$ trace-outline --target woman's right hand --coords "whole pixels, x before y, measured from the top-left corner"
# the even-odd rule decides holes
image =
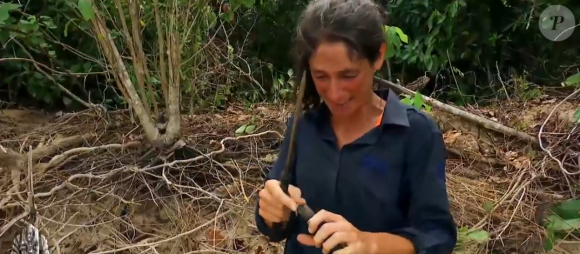
[[[259,215],[266,221],[269,227],[273,223],[284,223],[289,220],[291,212],[296,210],[298,205],[305,204],[305,200],[301,198],[301,190],[294,186],[289,185],[288,192],[290,195],[285,194],[280,185],[280,181],[276,180],[267,180],[264,187],[259,193],[259,202],[258,206],[259,210]]]

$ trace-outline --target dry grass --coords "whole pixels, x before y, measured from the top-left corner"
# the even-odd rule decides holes
[[[0,159],[1,188],[0,215],[2,221],[0,249],[6,250],[17,228],[28,219],[27,191],[29,187],[26,161],[29,154],[33,160],[34,199],[38,213],[36,222],[45,233],[57,253],[279,253],[279,245],[270,244],[256,231],[253,219],[253,200],[262,182],[262,169],[271,163],[282,135],[288,110],[267,106],[260,106],[250,112],[231,107],[227,112],[183,117],[183,139],[188,146],[171,154],[162,154],[145,144],[138,128],[131,124],[126,113],[120,112],[105,115],[88,112],[67,115],[56,118],[24,114],[16,111],[0,116],[0,126],[3,130],[0,144],[5,151]],[[526,145],[486,132],[485,139],[476,127],[439,112],[433,112],[445,133],[445,140],[453,155],[448,161],[447,184],[455,218],[461,226],[489,231],[494,240],[482,249],[500,249],[522,253],[538,248],[543,230],[536,225],[535,210],[538,203],[568,195],[563,189],[568,184],[553,177],[560,172],[550,172],[553,163],[541,155],[531,155]],[[233,133],[240,125],[252,122],[260,128],[253,134],[237,136]],[[496,147],[480,148],[488,139],[495,143]]]

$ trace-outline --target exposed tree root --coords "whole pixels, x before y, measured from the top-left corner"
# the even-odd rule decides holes
[[[244,111],[234,111],[226,115],[199,115],[194,118],[185,116],[183,141],[168,149],[147,145],[141,130],[127,124],[119,124],[119,130],[106,130],[102,117],[85,114],[63,116],[52,126],[47,126],[42,134],[31,126],[27,134],[12,134],[27,144],[1,143],[0,166],[5,180],[0,188],[9,194],[0,201],[0,210],[7,216],[0,232],[3,236],[9,235],[13,228],[28,217],[27,199],[23,198],[25,179],[27,165],[24,147],[33,146],[31,157],[37,159],[34,163],[34,199],[37,207],[40,227],[48,232],[48,237],[56,253],[109,253],[122,250],[132,253],[152,252],[167,253],[176,247],[184,253],[204,250],[224,253],[256,251],[260,248],[279,248],[265,243],[256,236],[251,214],[252,200],[261,183],[262,168],[276,160],[275,144],[280,142],[283,123],[287,113],[264,109],[248,114],[248,118],[243,118]],[[458,223],[473,230],[485,229],[495,241],[489,247],[500,245],[519,253],[528,253],[539,246],[542,229],[530,221],[535,221],[537,204],[570,197],[567,191],[560,191],[568,184],[547,168],[558,168],[547,155],[530,156],[528,147],[493,132],[487,134],[497,147],[485,148],[493,153],[484,153],[480,147],[482,137],[477,129],[473,134],[467,129],[446,129],[444,136],[448,150],[453,154],[448,160],[447,184],[455,217]],[[266,132],[233,137],[235,130],[252,115],[264,122],[255,123]],[[46,145],[38,145],[44,136],[56,136],[50,133],[62,133],[72,138],[57,138]],[[193,148],[193,154],[177,159],[173,151],[185,146]],[[559,155],[559,147],[552,145],[553,155],[567,163],[572,163]],[[88,244],[72,247],[68,243],[81,241]],[[128,122],[127,117],[121,119],[115,114],[115,121]],[[435,118],[441,121],[438,111],[433,111]],[[5,140],[20,140],[8,136]],[[83,239],[88,233],[93,239]],[[571,136],[576,139],[578,135],[575,131]],[[553,140],[547,139],[550,144],[556,144]],[[546,128],[557,126],[548,124]]]

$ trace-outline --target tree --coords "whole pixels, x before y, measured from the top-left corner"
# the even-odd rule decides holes
[[[122,26],[121,30],[124,41],[129,50],[135,72],[136,84],[131,79],[121,54],[101,13],[98,5],[91,0],[78,0],[78,8],[84,19],[91,22],[93,26],[92,30],[95,35],[108,63],[112,66],[115,79],[129,107],[133,111],[144,131],[148,141],[157,145],[166,146],[174,144],[178,139],[180,132],[180,96],[181,66],[182,62],[181,55],[183,44],[178,26],[183,24],[177,21],[182,11],[176,1],[170,1],[165,7],[157,0],[153,1],[156,31],[157,31],[157,47],[156,64],[150,66],[144,51],[141,29],[144,24],[141,18],[141,9],[144,3],[138,0],[132,0],[124,2],[113,0]],[[159,73],[162,95],[166,109],[166,113],[160,114],[159,105],[156,99],[156,91],[152,84],[152,77],[150,69],[156,69],[156,73]],[[166,118],[168,122],[157,125],[154,124],[153,116],[157,116],[158,121]],[[170,18],[167,23],[162,21],[162,16]],[[128,8],[129,18],[125,18],[125,12]]]

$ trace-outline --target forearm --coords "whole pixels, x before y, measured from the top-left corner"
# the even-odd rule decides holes
[[[376,233],[364,232],[363,240],[364,238],[367,243],[363,243],[367,246],[368,254],[415,254],[416,252],[412,242],[405,238],[397,235],[386,233]]]

